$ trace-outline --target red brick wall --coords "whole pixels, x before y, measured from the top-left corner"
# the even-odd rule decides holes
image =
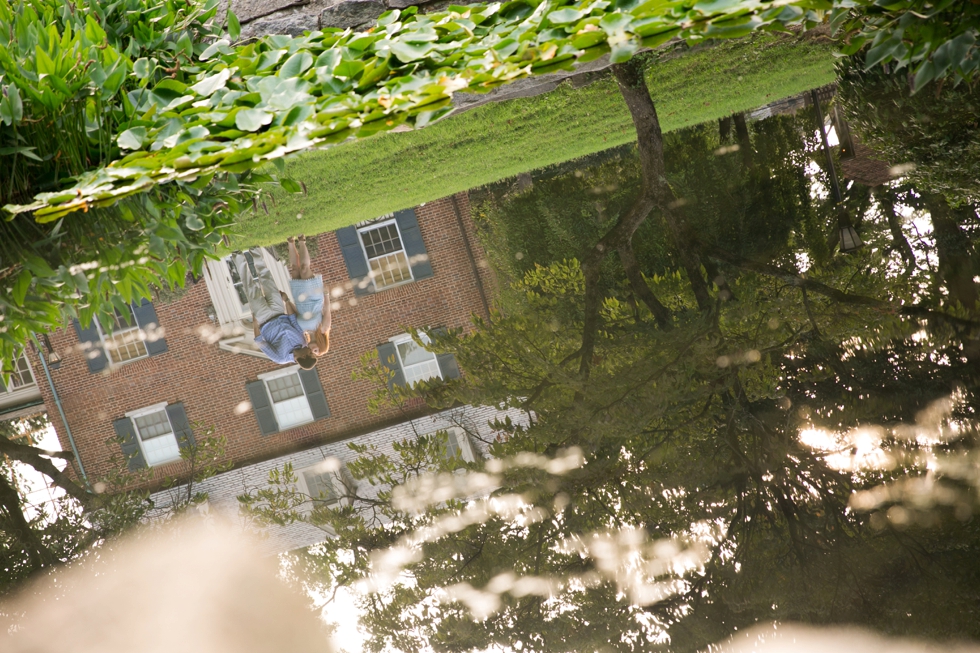
[[[361,298],[346,290],[334,306],[330,351],[316,366],[331,412],[330,418],[269,436],[261,436],[254,413],[247,407],[246,382],[278,367],[268,360],[224,351],[202,340],[199,329],[216,327],[208,316],[211,300],[204,281],[191,285],[183,296],[168,305],[154,304],[170,350],[165,353],[123,365],[103,374],[89,373],[73,327],[52,334],[52,344],[63,356],[63,363],[52,374],[88,476],[94,480],[109,471],[109,456],[119,453],[112,422],[130,411],[161,402],[183,402],[189,421],[215,426],[217,433],[227,438],[227,456],[236,466],[260,460],[295,449],[342,438],[405,418],[396,414],[370,415],[366,408],[371,384],[351,381],[351,373],[359,364],[359,356],[411,326],[468,326],[472,313],[485,313],[451,197],[416,207],[420,229],[435,276]],[[349,278],[334,232],[319,235],[318,252],[312,263],[314,271],[322,274],[326,288],[349,286]],[[492,290],[492,278],[471,222],[465,193],[456,198],[488,299]],[[43,375],[38,374],[50,418],[66,451],[70,445]],[[156,467],[156,478],[181,473],[183,462]]]

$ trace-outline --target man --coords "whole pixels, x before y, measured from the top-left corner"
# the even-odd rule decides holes
[[[297,322],[294,308],[277,287],[265,262],[260,248],[254,248],[245,254],[235,253],[234,261],[243,285],[252,315],[255,343],[274,362],[279,364],[298,363],[302,369],[311,369],[316,365],[317,359],[309,347],[303,330]]]

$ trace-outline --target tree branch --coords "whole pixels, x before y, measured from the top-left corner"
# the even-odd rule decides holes
[[[634,254],[631,241],[627,241],[618,248],[619,256],[634,293],[646,304],[660,328],[665,330],[671,328],[671,315],[667,308],[662,304],[650,288],[643,277]]]
[[[802,277],[794,271],[771,264],[753,261],[714,246],[704,245],[705,251],[711,256],[741,269],[777,278],[792,286],[822,295],[843,304],[858,305],[907,316],[924,318],[944,322],[960,330],[971,332],[980,330],[980,322],[957,317],[919,305],[905,306],[876,298],[845,292],[819,282]]]
[[[55,466],[48,457],[55,457],[67,460],[73,460],[74,456],[69,452],[52,452],[39,448],[18,444],[4,438],[0,437],[0,454],[4,454],[14,459],[29,465],[39,472],[50,478],[57,486],[61,488],[70,496],[79,501],[86,510],[92,510],[98,507],[101,503],[97,495],[81,487]]]
[[[38,535],[30,526],[23,513],[19,494],[4,475],[0,474],[0,505],[6,513],[12,530],[18,535],[21,542],[30,559],[32,567],[37,570],[54,564],[58,561],[43,543]]]

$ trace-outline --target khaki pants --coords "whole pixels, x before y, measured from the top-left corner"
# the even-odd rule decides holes
[[[278,288],[264,260],[262,248],[253,248],[249,251],[252,255],[257,276],[253,277],[244,255],[240,254],[235,255],[234,262],[239,273],[250,308],[259,326],[280,315],[285,314],[286,309]]]

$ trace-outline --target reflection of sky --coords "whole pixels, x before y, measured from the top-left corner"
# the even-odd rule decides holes
[[[337,650],[346,653],[362,653],[365,637],[359,630],[360,612],[356,606],[357,595],[350,588],[338,587],[334,600],[324,607],[321,616],[324,621],[335,626],[334,641]],[[313,597],[318,603],[322,603],[328,597],[320,596]]]
[[[25,497],[29,505],[38,507],[51,504],[55,499],[64,495],[64,491],[56,486],[49,488],[47,477],[38,472],[32,466],[15,462],[13,466],[25,488]],[[49,426],[39,433],[40,439],[35,445],[40,448],[51,451],[61,451],[61,447],[53,427]],[[64,470],[68,462],[61,459],[50,459],[59,469]]]

